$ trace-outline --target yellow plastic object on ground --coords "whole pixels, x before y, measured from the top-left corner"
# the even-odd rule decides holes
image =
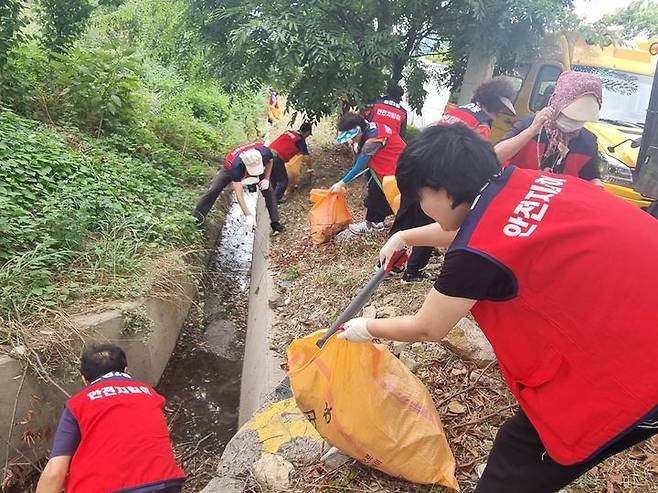
[[[288,186],[287,191],[292,192],[298,187],[301,177],[301,167],[303,163],[304,159],[304,155],[298,154],[285,163],[285,165],[288,177]]]
[[[397,182],[395,176],[389,176],[384,176],[382,183],[382,187],[386,198],[391,208],[396,215],[400,207],[401,194],[397,186]]]
[[[318,432],[331,444],[366,465],[414,483],[438,484],[459,490],[455,475],[455,461],[430,394],[420,380],[384,346],[370,343],[354,343],[331,337],[320,350],[315,343],[322,336],[323,330],[306,337],[293,341],[288,349],[289,376],[294,397],[300,409],[315,426]]]
[[[333,193],[326,189],[312,189],[310,193],[310,200],[314,204],[308,214],[308,217],[311,228],[311,239],[314,244],[321,244],[327,242],[338,232],[346,226],[354,221],[353,217],[347,206],[344,191]]]

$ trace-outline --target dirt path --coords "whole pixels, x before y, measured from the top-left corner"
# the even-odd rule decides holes
[[[374,234],[349,243],[314,246],[310,243],[307,213],[310,207],[308,196],[311,188],[326,188],[339,179],[352,163],[350,150],[333,145],[334,130],[328,121],[317,127],[309,141],[313,161],[311,174],[304,173],[298,191],[280,208],[288,231],[273,239],[271,260],[279,292],[274,348],[284,356],[288,344],[295,338],[329,326],[356,291],[371,276],[378,251],[386,238],[385,234]],[[415,372],[430,390],[442,419],[457,461],[457,476],[463,492],[472,492],[477,480],[475,468],[485,462],[498,428],[516,407],[514,399],[508,391],[496,366],[491,364],[484,372],[471,362],[461,359],[438,344],[414,344],[413,354],[418,363]],[[570,489],[571,493],[588,492],[658,492],[658,439],[637,447],[608,461],[578,480]],[[443,491],[393,480],[382,474],[357,464],[353,464],[328,474],[320,465],[297,472],[295,491],[361,491],[366,492]],[[403,285],[396,279],[389,279],[371,299],[379,317],[414,313],[420,306],[432,283]],[[359,181],[349,187],[348,200],[357,220],[362,220],[364,213],[362,205],[363,183]],[[434,275],[440,270],[441,257],[434,257],[427,269]],[[279,126],[271,132],[276,136],[283,126]]]

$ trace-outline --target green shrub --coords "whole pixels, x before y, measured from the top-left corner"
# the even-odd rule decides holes
[[[79,266],[81,272],[111,272],[112,276],[127,275],[122,266],[134,265],[144,255],[152,255],[164,248],[193,244],[200,239],[200,234],[190,215],[195,198],[177,175],[184,164],[156,166],[117,151],[113,140],[97,141],[83,135],[58,135],[8,111],[0,111],[0,211],[0,310],[9,310],[13,305],[29,307],[39,292],[60,296],[52,286],[59,275],[70,274],[71,263]],[[90,283],[98,283],[99,279],[89,279]],[[113,284],[106,279],[100,285]]]
[[[412,125],[408,125],[406,130],[406,134],[405,139],[406,143],[409,143],[419,136],[422,131],[422,129],[420,129]]]
[[[88,132],[99,135],[125,127],[134,126],[145,110],[145,100],[140,92],[139,61],[133,50],[114,45],[108,45],[90,50],[73,49],[67,54],[58,57],[57,82],[66,96],[69,113],[73,122]]]

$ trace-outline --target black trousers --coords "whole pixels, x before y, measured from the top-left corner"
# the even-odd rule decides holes
[[[367,175],[367,193],[364,201],[364,205],[366,208],[366,220],[373,223],[379,223],[383,222],[385,218],[393,213],[382,189],[369,172]]]
[[[409,199],[406,196],[402,195],[399,209],[389,234],[392,235],[397,232],[434,223],[435,221],[424,213],[418,201]],[[433,247],[413,247],[412,252],[407,262],[406,271],[411,275],[416,274],[427,265],[431,257],[433,251]]]
[[[506,421],[499,430],[490,453],[485,471],[476,488],[474,493],[555,493],[604,460],[658,433],[658,429],[637,427],[592,458],[584,462],[567,466],[560,465],[548,457],[536,431],[524,413],[519,411],[516,415]]]
[[[273,159],[273,167],[270,181],[273,188],[274,195],[277,202],[280,202],[286,191],[289,181],[287,170],[283,161],[278,156]]]
[[[224,188],[233,182],[230,171],[222,167],[213,180],[208,190],[199,200],[192,215],[200,221],[203,221],[213,206],[217,198]],[[274,196],[271,184],[269,189],[261,192],[264,198],[270,217],[271,222],[279,222],[280,220],[277,202]]]

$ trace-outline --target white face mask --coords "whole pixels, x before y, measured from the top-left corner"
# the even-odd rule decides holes
[[[577,131],[583,128],[585,122],[577,120],[572,119],[560,113],[556,120],[556,125],[561,132],[568,133],[572,133]]]

